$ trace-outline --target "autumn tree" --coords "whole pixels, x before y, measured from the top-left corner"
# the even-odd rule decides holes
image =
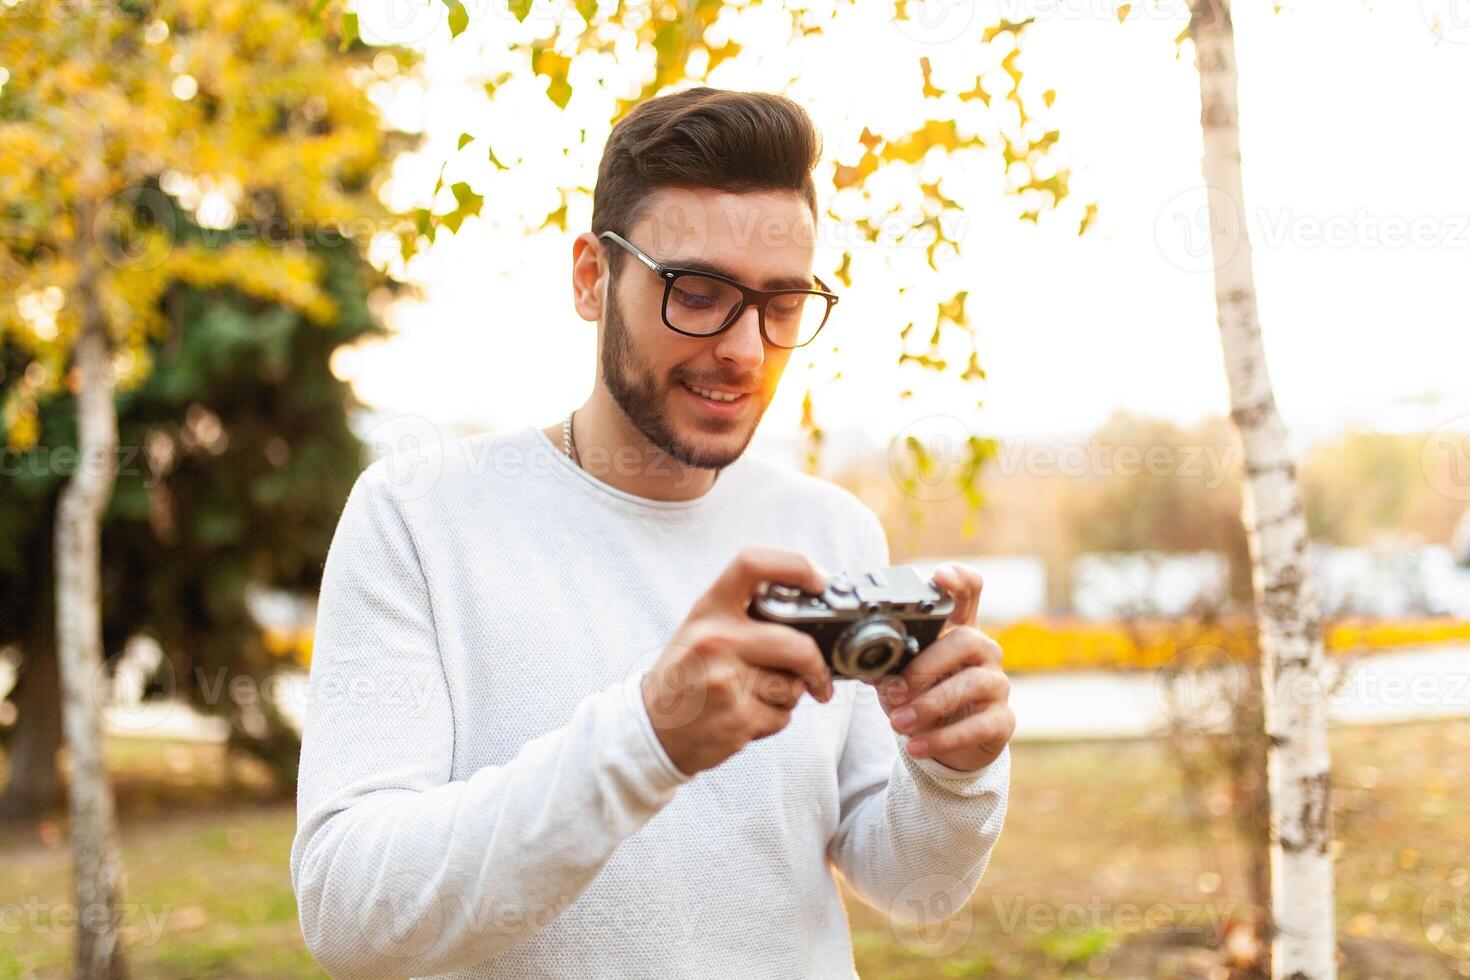
[[[12,451],[32,449],[39,438],[39,404],[62,394],[74,397],[76,462],[59,494],[54,527],[55,622],[65,737],[73,761],[69,798],[79,914],[77,973],[89,977],[120,977],[128,972],[116,929],[120,876],[112,798],[103,769],[95,686],[103,656],[99,556],[101,521],[113,490],[119,452],[116,393],[137,385],[148,370],[148,344],[171,327],[162,302],[171,286],[226,287],[326,325],[340,315],[307,244],[331,233],[360,248],[396,227],[375,193],[378,168],[392,149],[365,87],[398,65],[317,21],[307,0],[252,3],[193,0],[58,5],[40,0],[16,0],[0,10],[0,328],[27,362],[4,379],[3,428]],[[156,188],[184,204],[198,226],[220,233],[211,241],[177,237],[148,200]]]
[[[1231,0],[1191,0],[1188,36],[1193,43],[1199,76],[1203,159],[1218,322],[1233,421],[1243,452],[1245,483],[1243,518],[1252,562],[1270,792],[1271,931],[1273,976],[1311,980],[1336,976],[1335,916],[1330,772],[1322,615],[1315,584],[1297,464],[1275,399],[1266,361],[1253,276],[1241,166],[1238,78]]]
[[[120,444],[126,447],[104,519],[101,574],[104,648],[115,653],[140,632],[157,640],[165,658],[152,682],[160,693],[229,722],[229,746],[270,766],[283,793],[293,790],[300,738],[270,694],[273,673],[294,664],[283,638],[263,632],[246,605],[251,587],[314,594],[337,517],[363,461],[363,448],[347,423],[355,401],[349,387],[330,373],[333,350],[383,330],[366,303],[376,274],[353,249],[323,244],[311,248],[323,264],[322,284],[340,311],[330,324],[318,325],[296,312],[223,287],[170,286],[162,301],[170,323],[169,337],[149,344],[152,369],[144,380],[117,396]],[[0,645],[13,644],[21,653],[21,673],[12,701],[19,710],[8,740],[9,781],[0,795],[0,820],[37,820],[64,800],[57,756],[62,734],[52,607],[36,598],[50,593],[49,556],[56,500],[67,473],[53,463],[75,452],[75,402],[59,396],[39,403],[39,439],[33,451],[13,455],[0,471]],[[0,371],[20,362],[18,349],[0,339]],[[237,697],[231,684],[243,676],[258,697]],[[177,229],[187,229],[191,219],[174,202],[170,206]],[[386,284],[373,297],[387,300]]]

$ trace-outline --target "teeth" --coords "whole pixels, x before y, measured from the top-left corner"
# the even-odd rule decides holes
[[[727,402],[736,400],[741,396],[737,393],[731,393],[719,392],[699,387],[691,384],[687,386],[696,393],[702,396],[713,400]]]

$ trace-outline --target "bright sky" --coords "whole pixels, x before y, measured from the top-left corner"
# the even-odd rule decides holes
[[[939,294],[967,288],[989,380],[983,390],[938,383],[931,373],[897,366],[898,330],[908,318],[892,295],[903,279],[867,255],[823,339],[841,343],[814,351],[815,367],[794,358],[758,438],[773,446],[796,435],[803,387],[814,382],[820,420],[837,438],[880,445],[923,415],[946,414],[985,434],[1038,440],[1084,434],[1118,407],[1186,422],[1227,409],[1209,269],[1197,223],[1203,206],[1197,75],[1172,42],[1185,23],[1182,0],[1117,21],[1110,2],[947,2],[953,21],[902,31],[880,16],[847,17],[851,37],[826,37],[805,47],[758,43],[770,26],[741,24],[762,56],[720,65],[710,83],[727,88],[783,90],[807,107],[827,137],[827,154],[852,163],[852,119],[896,132],[917,121],[906,93],[917,89],[920,56],[931,55],[940,87],[969,88],[976,73],[974,33],[1000,15],[1039,17],[1024,43],[1027,82],[1059,93],[1050,120],[1063,133],[1061,161],[1073,167],[1073,202],[1035,227],[1020,221],[982,173],[953,173],[944,190],[969,202],[961,255],[933,281],[906,281]],[[1269,3],[1238,0],[1236,10],[1247,212],[1268,359],[1280,407],[1299,442],[1353,423],[1381,428],[1432,427],[1470,412],[1470,126],[1464,126],[1463,95],[1470,90],[1470,20],[1454,21],[1455,0],[1420,0],[1378,6],[1316,0],[1272,15]],[[581,402],[592,380],[595,330],[570,307],[570,241],[590,223],[590,199],[573,198],[568,232],[523,233],[521,214],[543,214],[557,203],[556,187],[590,181],[607,132],[590,104],[585,119],[558,112],[531,83],[503,87],[494,108],[466,76],[499,71],[507,34],[526,29],[501,15],[480,21],[453,45],[429,42],[426,92],[400,91],[390,104],[395,122],[421,125],[435,142],[422,161],[404,161],[391,188],[405,201],[431,187],[439,162],[466,130],[492,145],[510,171],[493,172],[468,150],[451,164],[445,180],[469,179],[486,198],[484,213],[412,266],[427,300],[391,310],[392,340],[341,355],[334,366],[382,416],[413,414],[450,429],[550,424]],[[631,56],[615,64],[577,63],[573,110],[602,75],[612,86],[641,67]],[[840,251],[841,228],[825,232],[815,270],[826,279]],[[1075,237],[1077,207],[1097,201],[1100,218],[1087,237]],[[559,149],[587,125],[587,145],[564,157]],[[913,384],[920,394],[901,402],[897,393]]]

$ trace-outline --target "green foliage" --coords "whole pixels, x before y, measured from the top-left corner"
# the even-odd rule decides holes
[[[176,283],[162,299],[170,321],[169,337],[149,344],[154,369],[143,383],[119,396],[119,471],[103,529],[103,607],[105,646],[114,654],[129,635],[146,631],[165,647],[176,692],[206,710],[238,721],[239,706],[205,687],[225,667],[230,675],[265,676],[279,667],[261,646],[260,631],[245,607],[245,588],[251,584],[311,594],[315,589],[340,509],[362,464],[361,445],[348,426],[351,390],[331,374],[329,360],[334,349],[382,330],[366,306],[368,287],[378,279],[349,244],[318,248],[312,257],[324,272],[320,285],[338,312],[328,324],[318,324],[300,312],[227,287],[204,289]],[[43,402],[39,418],[41,439],[28,453],[9,453],[0,483],[0,641],[24,644],[54,612],[48,587],[53,508],[69,470],[62,464],[76,442],[75,402],[68,397]],[[290,742],[261,746],[236,730],[238,741],[290,775]],[[12,364],[24,354],[5,341],[0,364]]]
[[[169,331],[162,300],[178,282],[205,290],[224,286],[327,324],[338,314],[321,283],[321,263],[310,247],[332,236],[348,237],[362,248],[375,230],[392,230],[396,222],[375,196],[374,176],[391,153],[391,141],[364,89],[377,74],[376,53],[357,42],[352,19],[324,18],[322,0],[157,0],[146,5],[82,4],[60,8],[43,0],[15,0],[0,17],[0,63],[9,75],[0,93],[0,331],[26,361],[0,379],[0,435],[17,450],[36,444],[40,401],[67,393],[70,347],[86,322],[100,323],[110,339],[120,388],[138,384],[147,374],[149,344]],[[181,204],[193,234],[169,219]],[[212,225],[213,240],[201,240],[200,225]]]
[[[1057,92],[1025,85],[1021,42],[1033,19],[1000,22],[975,31],[975,50],[966,53],[965,64],[992,65],[991,75],[973,74],[962,85],[943,83],[947,75],[937,67],[943,53],[918,58],[923,106],[908,130],[878,132],[857,115],[853,131],[824,133],[832,144],[860,143],[863,153],[855,160],[838,160],[830,170],[832,207],[827,214],[859,233],[862,243],[920,247],[934,280],[898,288],[920,304],[932,297],[940,312],[927,350],[902,350],[898,360],[928,376],[952,372],[963,382],[978,386],[986,380],[974,331],[964,312],[965,292],[943,300],[942,264],[959,253],[964,204],[935,172],[944,161],[988,154],[1004,176],[998,190],[1016,199],[1019,219],[1034,222],[1070,197],[1069,169],[1055,160],[1061,133],[1044,123]],[[492,101],[510,77],[545,79],[545,97],[560,111],[579,96],[571,80],[575,60],[630,50],[652,53],[652,69],[631,97],[614,100],[609,123],[616,122],[642,101],[693,84],[712,84],[711,73],[744,53],[723,27],[769,0],[735,4],[714,0],[678,0],[645,8],[577,0],[578,18],[558,18],[550,35],[505,41],[517,61],[517,68],[479,81]],[[443,168],[437,182],[400,233],[400,252],[405,261],[436,240],[441,229],[456,233],[467,218],[480,214],[485,188],[454,184],[454,209],[443,209]],[[797,44],[850,18],[873,15],[851,1],[820,10],[803,6],[784,8],[790,35],[771,42]],[[568,201],[593,189],[578,182],[561,187],[537,228],[567,227]],[[823,434],[810,398],[802,411],[809,469],[816,469]],[[968,350],[954,357],[939,352],[947,335],[958,329]],[[444,0],[450,11],[450,35],[457,38],[466,28],[457,0]],[[850,286],[853,249],[843,251],[833,278]],[[517,21],[524,21],[532,8],[531,0],[503,0]],[[1096,219],[1096,204],[1086,204],[1075,227],[1084,234]],[[887,12],[899,23],[916,15],[902,0]],[[483,154],[499,170],[509,169],[488,146]],[[979,498],[969,483],[960,490],[978,508]],[[475,140],[469,133],[460,135],[456,153]],[[977,470],[987,458],[982,448],[972,459]],[[567,126],[569,152],[577,142]],[[605,92],[588,96],[600,105]],[[479,37],[458,43],[486,43]]]

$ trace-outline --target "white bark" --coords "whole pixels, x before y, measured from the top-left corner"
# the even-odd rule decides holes
[[[95,300],[95,256],[85,244],[80,246],[84,271],[77,300],[83,306],[83,327],[72,351],[80,383],[77,392],[78,464],[59,497],[55,534],[57,652],[61,674],[64,734],[71,760],[69,799],[78,916],[75,976],[89,980],[122,980],[128,972],[118,934],[117,898],[122,884],[113,798],[104,765],[97,683],[103,664],[100,593],[100,540],[102,517],[112,491],[115,473],[117,422],[107,334]]]
[[[1242,443],[1247,479],[1243,514],[1249,540],[1261,648],[1271,805],[1272,928],[1273,976],[1316,979],[1335,976],[1334,894],[1330,797],[1330,760],[1327,739],[1321,615],[1310,563],[1309,543],[1294,459],[1290,457],[1286,429],[1275,405],[1260,333],[1242,186],[1237,97],[1238,78],[1229,0],[1192,0],[1190,34],[1196,48],[1201,90],[1201,120],[1204,140],[1203,175],[1208,190],[1218,318],[1234,423]]]

